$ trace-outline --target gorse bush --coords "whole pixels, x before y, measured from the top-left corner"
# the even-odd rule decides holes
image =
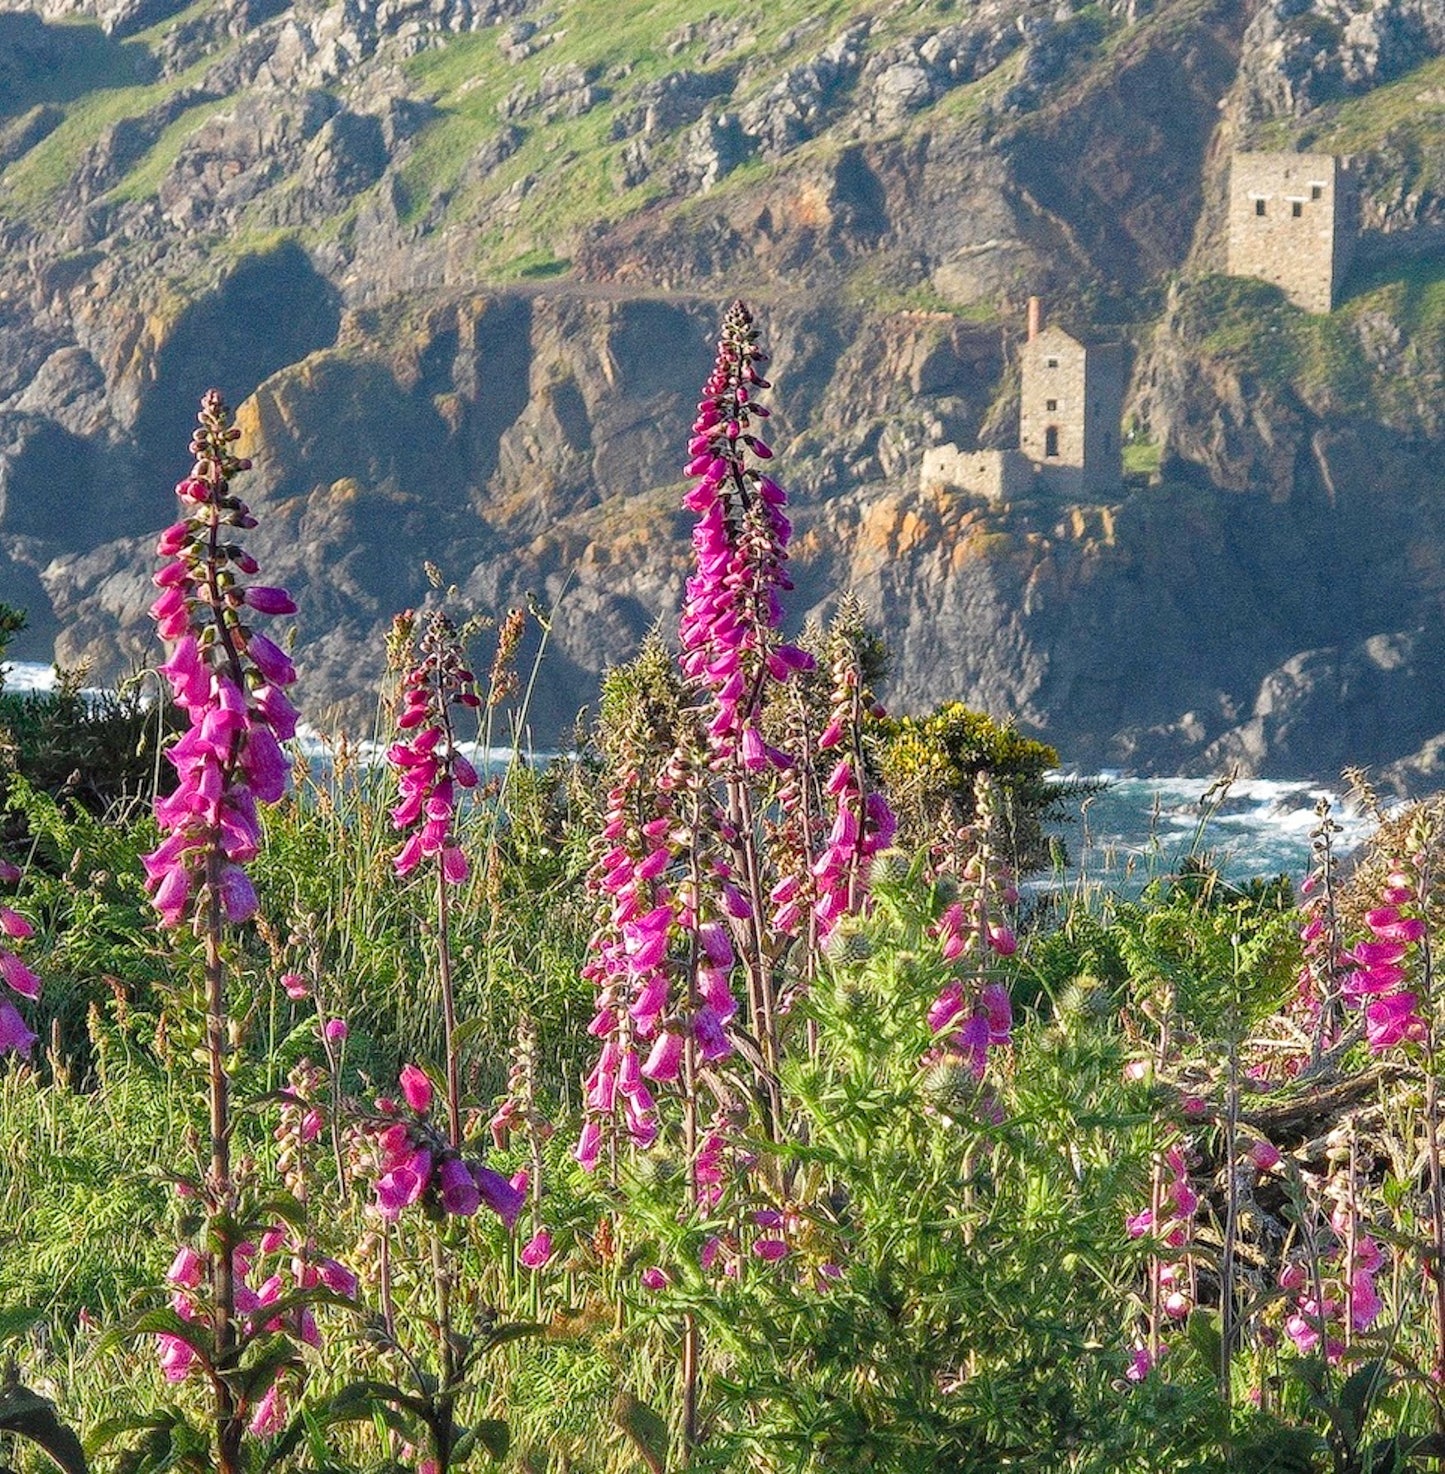
[[[953,703],[924,718],[888,718],[874,695],[884,662],[856,601],[844,598],[831,625],[784,637],[790,526],[767,427],[765,352],[742,304],[728,312],[686,454],[695,559],[674,647],[659,636],[606,676],[597,721],[575,756],[541,769],[481,757],[522,727],[527,687],[514,668],[527,615],[465,618],[442,587],[392,632],[383,761],[340,741],[321,765],[294,757],[296,662],[264,623],[293,609],[242,545],[256,520],[234,488],[246,469],[225,404],[206,395],[156,581],[167,708],[59,693],[12,708],[0,874],[0,1338],[17,1348],[26,1381],[0,1385],[0,1460],[19,1470],[444,1471],[489,1464],[545,1474],[675,1470],[1407,1470],[1445,1452],[1445,1189],[1441,1169],[1436,960],[1445,815],[1436,800],[1387,822],[1346,881],[1323,810],[1311,877],[1232,888],[1200,861],[1126,899],[1077,893],[1020,921],[1018,877],[1048,850],[1054,752]]]

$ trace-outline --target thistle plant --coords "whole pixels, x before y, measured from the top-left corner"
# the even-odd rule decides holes
[[[238,1376],[238,1355],[268,1323],[237,1316],[252,1294],[245,1286],[246,1257],[238,1230],[241,1204],[231,1158],[231,1017],[224,943],[226,925],[247,921],[257,910],[257,895],[244,867],[260,850],[258,803],[276,802],[285,791],[288,766],[279,743],[295,734],[296,714],[285,693],[296,677],[290,658],[253,625],[254,616],[293,613],[296,605],[282,588],[245,582],[258,572],[257,562],[236,539],[256,521],[230,482],[250,464],[233,453],[239,434],[218,391],[204,394],[191,447],[192,471],[175,487],[184,515],[159,538],[158,553],[167,561],[154,578],[161,592],[150,609],[170,655],[161,668],[189,727],[165,753],[179,779],[173,791],[155,801],[155,817],[165,837],[144,859],[148,886],[163,927],[190,925],[204,946],[205,1050],[208,1071],[209,1159],[200,1188],[205,1210],[206,1252],[186,1261],[183,1319],[205,1325],[205,1344],[176,1334],[205,1368],[214,1394],[215,1454],[220,1474],[240,1474],[244,1435],[274,1388],[274,1377]]]

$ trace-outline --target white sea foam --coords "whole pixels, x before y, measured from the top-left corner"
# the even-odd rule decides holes
[[[383,765],[389,743],[370,739],[354,740],[324,734],[304,721],[298,724],[295,745],[315,770],[334,766],[344,742],[347,761],[365,769]],[[479,742],[458,741],[456,748],[481,772],[486,773],[506,767],[515,757],[512,746],[483,748]],[[551,751],[538,751],[522,748],[520,759],[530,765],[544,764],[559,754]]]
[[[1230,880],[1285,873],[1301,880],[1311,863],[1311,836],[1319,821],[1317,803],[1329,800],[1331,817],[1342,827],[1335,839],[1336,853],[1347,854],[1372,834],[1375,820],[1351,805],[1343,794],[1307,780],[1240,779],[1223,788],[1213,780],[1184,778],[1146,779],[1100,774],[1108,786],[1098,794],[1069,805],[1074,821],[1063,829],[1074,875],[1081,873],[1102,881],[1124,877],[1138,880],[1175,869],[1192,854],[1208,857]]]
[[[54,689],[57,683],[57,675],[53,666],[36,662],[10,661],[0,664],[0,669],[3,673],[3,680],[0,684],[8,691],[16,692],[27,691],[46,691]]]

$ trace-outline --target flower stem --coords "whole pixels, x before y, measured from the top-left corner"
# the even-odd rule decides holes
[[[682,1357],[683,1404],[683,1433],[682,1466],[686,1468],[698,1439],[697,1414],[699,1379],[700,1335],[696,1315],[690,1310],[684,1315]],[[698,1150],[697,1065],[697,1044],[690,1028],[685,1037],[683,1063],[684,1091],[684,1137],[687,1168],[687,1202],[689,1216],[696,1212],[698,1197],[697,1161]]]
[[[438,950],[438,964],[442,996],[449,1142],[453,1149],[460,1149],[461,1141],[459,1060],[455,1036],[457,1027],[449,939],[448,885],[444,872],[442,856],[438,855],[436,861]]]
[[[440,1377],[434,1404],[436,1419],[432,1429],[438,1474],[448,1474],[454,1429],[453,1416],[456,1372],[453,1351],[450,1306],[450,1272],[446,1263],[439,1230],[434,1227],[431,1233],[431,1252],[437,1311],[437,1327]]]
[[[206,1037],[208,1067],[211,1160],[208,1187],[214,1243],[212,1256],[213,1326],[217,1372],[229,1371],[236,1344],[233,1252],[234,1193],[230,1162],[229,1083],[226,1068],[228,1018],[224,967],[220,943],[223,920],[220,893],[221,853],[213,846],[207,858],[208,890],[205,943]],[[223,1375],[215,1378],[217,1450],[220,1474],[240,1474],[243,1425],[237,1412],[234,1395]]]

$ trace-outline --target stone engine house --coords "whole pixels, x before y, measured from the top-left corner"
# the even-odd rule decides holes
[[[1120,344],[1085,345],[1056,326],[1039,329],[1036,305],[1030,304],[1029,336],[1020,349],[1021,387],[1019,448],[1048,488],[1066,496],[1089,498],[1117,493],[1121,484],[1120,428],[1125,390],[1125,352]]]
[[[1235,153],[1230,167],[1227,274],[1259,278],[1281,287],[1292,302],[1310,313],[1327,313],[1333,309],[1350,262],[1355,233],[1356,202],[1353,178],[1347,164],[1328,154]]]
[[[1020,346],[1021,393],[1018,449],[963,449],[950,443],[925,450],[921,470],[921,487],[956,487],[999,504],[1038,488],[1068,499],[1108,499],[1122,489],[1122,451],[1120,429],[1126,385],[1126,352],[1121,344],[1084,344],[1056,326],[1042,328],[1039,298],[1029,298],[1026,341]]]

